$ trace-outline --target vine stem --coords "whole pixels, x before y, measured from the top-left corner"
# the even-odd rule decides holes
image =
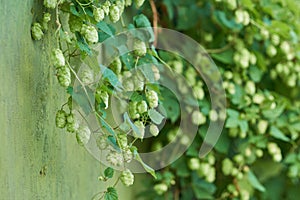
[[[58,27],[57,28],[55,32],[56,37],[58,33],[61,28],[61,24],[59,18],[59,8],[58,10],[59,5],[61,2],[61,0],[59,0],[57,3],[55,12],[56,14],[56,23]],[[60,46],[60,37],[57,37],[57,46]]]
[[[208,49],[205,51],[209,54],[216,54],[221,53],[231,48],[232,44],[233,43],[229,43],[223,47],[216,49]]]
[[[156,6],[154,0],[150,0],[150,2],[149,0],[150,4],[153,14],[153,23],[154,35],[155,37],[153,45],[156,47],[157,45],[158,31],[157,26],[158,28],[158,14]]]
[[[155,59],[156,58],[164,65],[169,68],[169,70],[173,71],[172,70],[172,69],[169,64],[168,64],[157,55],[155,55]]]
[[[69,62],[66,62],[69,68],[74,75],[75,77],[81,85],[82,86],[86,96],[87,96],[89,103],[92,109],[93,107],[93,105],[90,99],[87,91],[84,85],[76,73],[70,65]],[[92,110],[94,110],[93,108]]]

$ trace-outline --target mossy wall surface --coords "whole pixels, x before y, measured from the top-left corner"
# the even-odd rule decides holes
[[[64,89],[59,86],[56,80],[54,69],[49,66],[48,57],[49,48],[55,44],[51,34],[46,35],[43,41],[32,41],[30,31],[32,21],[38,19],[38,13],[42,11],[41,7],[42,1],[0,0],[0,83],[1,87],[0,94],[0,188],[0,200],[35,200],[39,199],[46,200],[50,199],[57,200],[77,200],[90,199],[95,193],[105,190],[105,185],[101,185],[97,179],[100,173],[100,164],[83,148],[78,145],[74,136],[56,128],[54,122],[55,113],[66,100]],[[121,199],[132,199],[128,190],[119,193]]]

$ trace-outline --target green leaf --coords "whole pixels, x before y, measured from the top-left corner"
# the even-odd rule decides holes
[[[137,92],[133,92],[132,94],[131,92],[130,100],[134,102],[139,102],[143,100],[143,96],[141,95]]]
[[[240,120],[239,122],[239,126],[242,132],[245,133],[248,131],[249,127],[248,126],[248,122],[245,120]]]
[[[120,147],[118,146],[116,138],[113,136],[108,136],[107,138],[107,142],[118,152],[120,153],[121,151]]]
[[[161,89],[162,96],[163,94],[163,98],[161,102],[161,103],[165,111],[167,116],[171,121],[173,123],[177,120],[180,115],[180,106],[177,100],[176,101],[176,96],[168,90],[166,89],[162,90]]]
[[[235,92],[233,96],[232,94],[232,98],[231,101],[236,105],[241,105],[245,102],[243,98],[244,94],[245,93],[243,88],[239,85],[235,85]]]
[[[209,55],[213,56],[211,57],[218,61],[225,64],[232,64],[234,63],[233,58],[233,50],[229,50],[224,52],[218,53],[213,53]]]
[[[133,68],[134,68],[135,64],[135,59],[132,53],[125,53],[127,54],[123,54],[121,57],[122,62],[123,62],[128,70],[129,70]]]
[[[103,21],[100,21],[100,22],[95,25],[99,28],[99,29],[105,33],[110,36],[113,36],[114,35],[112,31],[108,25]]]
[[[280,116],[284,110],[284,109],[286,105],[284,104],[280,105],[279,105],[274,109],[263,110],[262,112],[265,117],[270,119],[274,119]]]
[[[235,128],[239,126],[240,125],[239,118],[239,112],[236,111],[232,109],[227,109],[227,113],[229,117],[230,118],[227,118],[225,125],[226,128]]]
[[[105,169],[104,173],[105,177],[110,178],[112,178],[114,174],[114,169],[109,167]]]
[[[228,136],[228,134],[221,134],[220,137],[217,142],[215,146],[214,147],[218,152],[222,153],[227,154],[230,147],[231,140]]]
[[[73,15],[78,16],[80,16],[80,14],[77,10],[75,5],[71,5],[70,7],[70,11]]]
[[[186,157],[182,157],[180,158],[173,163],[171,165],[172,168],[176,170],[176,175],[180,177],[189,177],[190,175],[190,171],[187,165],[187,159]]]
[[[251,66],[249,69],[249,74],[251,78],[254,82],[258,82],[257,83],[261,81],[261,80],[263,73],[259,68],[255,66]]]
[[[118,200],[118,195],[116,189],[113,187],[109,187],[105,193],[104,199],[107,200]]]
[[[146,16],[142,14],[134,16],[133,20],[134,22],[135,27],[138,28],[146,28],[147,31],[146,36],[147,34],[147,39],[149,42],[153,42],[155,38],[153,30],[150,22]],[[136,35],[134,36],[138,36],[141,35],[139,36],[145,35],[145,33],[141,34],[137,34],[140,32],[135,32]],[[146,40],[142,38],[138,38],[140,39],[144,41]]]
[[[287,155],[284,160],[284,163],[291,164],[296,163],[298,159],[296,154],[295,153],[291,153]]]
[[[72,97],[72,98],[84,112],[87,115],[91,113],[93,109],[91,106],[91,104],[94,105],[94,98],[93,91],[88,87],[84,87],[84,88],[80,85],[75,88],[72,89],[72,91],[70,90],[67,91],[69,92],[73,92],[70,94]],[[87,91],[87,95],[85,91],[85,89]]]
[[[225,27],[234,31],[238,31],[242,29],[243,27],[243,25],[236,23],[237,22],[233,19],[235,18],[229,19],[228,19],[225,12],[216,10],[216,11],[213,12],[215,19],[221,26]]]
[[[196,199],[214,199],[213,194],[214,194],[216,190],[216,186],[203,180],[204,179],[200,179],[194,171],[194,174],[192,174],[192,187],[196,197],[198,198]]]
[[[115,137],[115,132],[114,131],[106,121],[101,117],[100,116],[100,121],[102,126],[113,136]]]
[[[249,171],[248,174],[248,179],[251,185],[256,189],[262,192],[265,192],[266,191],[265,187],[261,184],[255,175],[252,171]]]
[[[270,135],[277,139],[287,142],[291,141],[290,140],[287,136],[283,135],[285,134],[281,132],[277,127],[273,126],[271,126],[270,131]]]
[[[139,137],[141,137],[141,134],[139,129],[131,120],[127,112],[126,111],[123,115],[123,118],[124,122],[129,124],[132,129],[137,135]]]
[[[148,114],[151,120],[156,124],[160,124],[164,118],[164,116],[160,114],[160,113],[153,109],[149,109],[148,112]]]
[[[120,91],[123,87],[120,81],[119,81],[117,76],[113,71],[106,67],[100,64],[100,68],[102,73],[102,77],[103,79],[107,79],[114,88]]]
[[[148,19],[144,14],[140,14],[140,15],[133,16],[135,17],[133,18],[135,26],[138,28],[151,27],[151,23]]]
[[[176,6],[178,18],[177,19],[176,28],[180,30],[185,30],[189,29],[193,27],[198,23],[199,19],[201,13],[200,12],[199,7],[191,5],[187,5],[187,6]]]
[[[239,121],[237,119],[233,118],[232,119],[231,117],[227,119],[225,125],[226,128],[235,128],[239,126]]]
[[[156,179],[157,178],[155,172],[155,170],[151,168],[151,167],[144,163],[137,151],[135,148],[133,151],[134,157],[141,165],[142,163],[143,168]]]
[[[173,20],[174,16],[174,12],[173,3],[172,2],[174,1],[170,0],[163,0],[163,2],[167,9],[168,16],[170,20]]]

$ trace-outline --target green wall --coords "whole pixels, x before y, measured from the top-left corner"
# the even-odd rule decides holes
[[[64,90],[57,83],[54,70],[48,64],[46,49],[54,44],[49,33],[43,41],[34,42],[31,38],[30,30],[33,19],[36,19],[37,13],[41,11],[40,5],[43,1],[0,0],[0,100],[0,200],[19,200],[54,199],[63,200],[70,199],[75,200],[90,199],[96,192],[104,190],[105,186],[100,184],[97,178],[100,172],[100,164],[83,148],[78,145],[74,136],[56,128],[54,122],[55,111],[65,102]],[[120,199],[131,199],[129,190],[121,190]]]

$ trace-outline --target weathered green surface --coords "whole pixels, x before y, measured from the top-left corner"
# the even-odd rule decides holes
[[[99,163],[88,154],[84,148],[78,146],[74,136],[55,128],[54,117],[56,110],[63,104],[65,99],[63,90],[57,83],[54,70],[48,66],[47,55],[45,50],[54,43],[49,34],[43,42],[31,41],[30,28],[37,11],[42,12],[37,5],[43,1],[0,0],[0,14],[0,83],[1,87],[0,96],[0,193],[0,200],[17,200],[56,199],[61,200],[72,199],[76,200],[91,199],[92,195],[105,189],[97,179],[99,172]],[[125,190],[120,199],[131,199]]]

